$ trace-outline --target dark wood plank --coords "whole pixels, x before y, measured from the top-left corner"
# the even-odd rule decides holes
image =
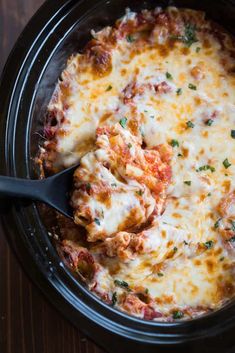
[[[75,328],[62,317],[45,299],[34,285],[30,281],[21,268],[10,248],[4,236],[4,232],[0,223],[0,320],[0,353],[102,353],[102,351],[89,341]],[[32,15],[43,2],[43,0],[0,0],[0,73],[7,57],[16,39],[27,22]]]

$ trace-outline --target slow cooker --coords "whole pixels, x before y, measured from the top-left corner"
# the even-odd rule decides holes
[[[58,78],[65,66],[68,57],[73,53],[81,50],[90,38],[90,29],[98,30],[109,24],[113,24],[115,20],[123,15],[127,7],[136,11],[146,8],[171,5],[204,10],[208,16],[235,34],[235,0],[198,0],[166,1],[149,0],[145,1],[135,0],[47,0],[29,23],[19,38],[7,62],[0,83],[0,174],[26,178],[39,178],[39,172],[35,164],[35,159],[41,139],[40,132],[42,128],[46,109]],[[40,206],[33,202],[14,200],[7,203],[2,217],[9,241],[25,269],[55,307],[75,325],[107,351],[112,353],[133,352],[137,353],[166,352],[235,353],[235,303],[231,302],[217,311],[192,320],[172,323],[148,321],[132,317],[109,306],[102,302],[77,281],[61,261],[51,240],[49,229],[48,212],[43,212]]]

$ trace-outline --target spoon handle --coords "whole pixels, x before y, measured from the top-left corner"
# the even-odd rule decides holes
[[[44,201],[45,199],[45,194],[46,188],[45,181],[43,180],[33,180],[16,178],[4,176],[0,176],[0,196],[7,196],[14,197],[29,198],[35,200]]]

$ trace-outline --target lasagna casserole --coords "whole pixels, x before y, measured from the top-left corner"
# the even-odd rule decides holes
[[[107,27],[97,33],[92,31],[92,38],[82,52],[70,57],[50,101],[44,129],[45,142],[41,148],[40,160],[45,171],[54,173],[77,163],[71,197],[71,204],[74,210],[74,222],[58,216],[59,232],[57,246],[60,256],[75,275],[84,282],[90,290],[108,304],[137,317],[152,320],[168,321],[193,318],[221,307],[234,296],[235,268],[234,264],[235,230],[235,62],[234,39],[225,30],[206,18],[204,12],[168,7],[134,13],[129,10],[113,27]]]

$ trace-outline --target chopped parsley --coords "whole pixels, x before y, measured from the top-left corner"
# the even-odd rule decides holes
[[[179,152],[177,156],[179,157],[183,157],[184,156],[180,153]]]
[[[196,49],[196,53],[199,53],[201,49],[202,48],[198,47]]]
[[[189,121],[187,121],[186,126],[187,124],[187,128],[194,128],[194,126],[195,126],[193,122]]]
[[[215,168],[212,166],[208,165],[204,165],[195,170],[197,171],[197,172],[210,170],[212,173],[215,172]]]
[[[86,186],[86,191],[88,191],[89,192],[91,188],[91,184],[89,183],[87,183]]]
[[[235,236],[232,237],[227,241],[231,242],[235,242]]]
[[[116,306],[115,305],[117,302],[117,294],[115,291],[112,296],[112,306]]]
[[[154,119],[154,115],[150,115],[150,118],[153,119]]]
[[[94,221],[97,225],[100,225],[100,220],[97,218],[95,218]]]
[[[126,282],[122,280],[115,279],[114,282],[115,285],[123,288],[129,291],[131,291],[129,287],[129,284]]]
[[[178,249],[177,247],[174,247],[173,250],[175,253],[179,250]]]
[[[120,124],[123,128],[126,128],[127,120],[127,118],[125,117],[121,119],[120,120],[119,122]]]
[[[213,124],[214,120],[212,119],[208,119],[205,124],[208,126],[211,126]]]
[[[197,90],[197,89],[196,85],[195,85],[191,83],[189,83],[188,86],[189,89],[193,90]]]
[[[185,241],[183,241],[185,245],[186,245],[190,244],[188,242],[184,240]]]
[[[231,130],[231,136],[234,140],[235,138],[235,130]]]
[[[126,37],[127,42],[131,43],[134,42],[135,39],[134,39],[132,35],[128,34]]]
[[[157,273],[158,277],[163,277],[165,275],[161,272],[159,272]]]
[[[207,195],[209,198],[211,195],[210,191]]]
[[[211,249],[213,247],[214,243],[211,239],[210,241],[208,241],[202,244],[207,248],[205,249]]]
[[[189,23],[185,25],[185,30],[183,42],[185,43],[187,47],[190,47],[193,43],[198,42],[198,40],[196,36],[196,26],[192,24]]]
[[[220,224],[220,222],[222,218],[220,218],[215,222],[214,227],[215,229],[219,228]]]
[[[171,146],[174,147],[179,147],[179,142],[177,140],[173,139],[172,139],[170,143]]]
[[[223,161],[223,164],[226,169],[230,167],[231,166],[231,162],[230,164],[227,158]]]
[[[191,181],[184,181],[184,185],[185,184],[189,186],[191,186]]]
[[[149,294],[149,289],[147,287],[145,290],[145,294],[149,295],[147,294]]]
[[[168,72],[166,72],[166,78],[170,80],[174,79],[173,78],[173,76]]]
[[[178,88],[176,91],[176,93],[178,96],[182,94],[182,88]]]
[[[174,311],[172,316],[174,320],[175,319],[180,319],[184,317],[184,313],[181,311]]]
[[[219,261],[222,261],[226,258],[223,256],[221,257],[220,257]]]
[[[232,225],[231,230],[235,232],[235,221],[232,221],[231,219],[231,227]]]
[[[116,183],[112,183],[111,186],[113,187],[117,187],[117,184]]]
[[[131,143],[128,143],[128,147],[129,149],[133,146],[132,145]]]
[[[198,42],[198,40],[196,36],[196,26],[192,24],[189,23],[185,25],[184,35],[182,36],[171,36],[172,39],[178,40],[182,42],[188,47],[190,47],[193,43]]]
[[[106,90],[107,91],[113,90],[112,89],[112,87],[113,86],[109,85]]]
[[[145,193],[144,192],[143,190],[139,190],[135,192],[140,196],[141,196]]]

